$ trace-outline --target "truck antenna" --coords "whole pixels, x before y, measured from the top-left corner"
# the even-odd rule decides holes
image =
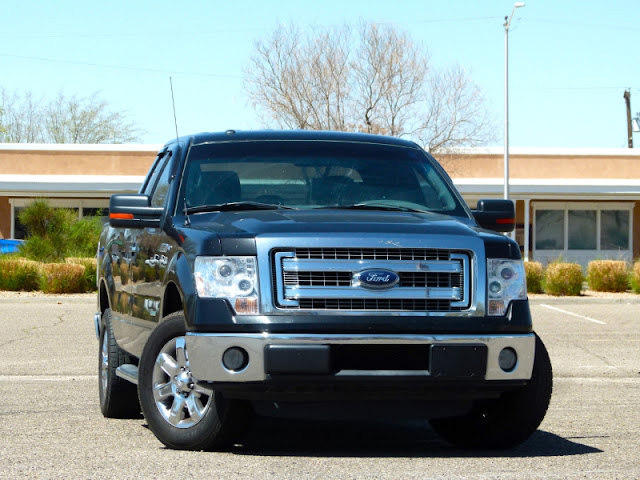
[[[172,100],[172,106],[173,110],[174,122],[176,134],[176,138],[178,138],[179,137],[176,113],[175,102],[173,86],[172,82],[172,78],[171,76],[169,77],[170,83],[171,94]]]

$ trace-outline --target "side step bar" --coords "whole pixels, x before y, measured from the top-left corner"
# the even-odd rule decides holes
[[[121,378],[130,382],[136,385],[138,384],[138,366],[131,364],[125,364],[120,366],[116,370],[116,375]]]

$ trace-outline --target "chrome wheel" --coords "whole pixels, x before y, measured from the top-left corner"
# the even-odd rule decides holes
[[[213,390],[198,384],[197,380],[191,374],[185,343],[185,338],[181,336],[172,339],[164,345],[157,357],[153,368],[152,379],[153,396],[156,407],[165,421],[176,428],[190,428],[199,423],[206,414],[212,403],[214,394]]]
[[[109,354],[109,344],[108,333],[104,332],[101,346],[100,355],[100,361],[99,370],[100,380],[102,388],[102,392],[106,392],[108,385]]]
[[[108,418],[135,418],[139,416],[140,408],[135,385],[117,376],[116,371],[122,365],[135,362],[124,350],[120,349],[113,335],[111,315],[111,310],[107,308],[102,316],[102,325],[98,353],[98,384],[100,407],[104,416]]]

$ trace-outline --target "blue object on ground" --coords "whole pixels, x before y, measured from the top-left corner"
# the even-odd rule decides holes
[[[23,240],[0,239],[0,254],[17,253],[19,249],[19,247],[23,242]]]

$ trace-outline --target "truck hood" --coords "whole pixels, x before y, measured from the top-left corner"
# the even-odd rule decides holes
[[[519,248],[515,242],[502,235],[478,228],[470,218],[453,217],[432,213],[423,213],[328,209],[319,210],[281,210],[203,213],[191,215],[189,227],[178,226],[184,222],[178,220],[177,228],[185,253],[190,256],[205,255],[254,255],[256,251],[255,238],[261,236],[329,235],[352,236],[378,234],[391,241],[398,235],[436,235],[456,237],[479,237],[484,243],[487,254],[497,258],[520,258]]]
[[[469,219],[448,216],[431,213],[418,213],[357,210],[323,209],[321,210],[281,210],[203,213],[190,216],[190,229],[213,233],[221,237],[254,237],[263,234],[328,233],[375,233],[420,234],[475,235],[473,222]]]

